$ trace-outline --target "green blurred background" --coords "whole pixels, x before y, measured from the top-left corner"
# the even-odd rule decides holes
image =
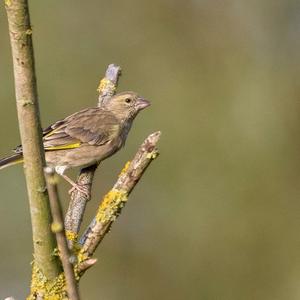
[[[70,1],[35,1],[30,2],[42,122],[44,126],[84,107],[95,105],[97,97],[96,87],[108,64],[115,63],[122,66],[123,74],[118,91],[134,90],[152,101],[152,106],[138,117],[128,139],[125,149],[103,164],[97,172],[93,193],[85,218],[85,226],[91,219],[101,196],[111,187],[124,163],[133,156],[138,146],[149,133],[160,129],[163,133],[160,146],[161,156],[151,166],[131,196],[128,204],[97,252],[98,264],[86,273],[81,283],[82,298],[90,300],[149,299],[206,299],[210,300],[255,299],[300,299],[300,201],[299,196],[300,154],[300,2],[294,0],[264,1],[152,0]],[[32,254],[30,219],[22,167],[18,166],[0,172],[1,191],[0,216],[0,299],[10,295],[22,300],[28,292]],[[0,154],[5,156],[19,141],[14,95],[11,57],[4,4],[0,5],[0,138]],[[67,185],[61,181],[61,194],[64,204],[68,204]]]

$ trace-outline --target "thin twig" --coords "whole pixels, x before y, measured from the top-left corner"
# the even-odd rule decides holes
[[[71,200],[66,214],[65,221],[65,225],[69,248],[73,248],[74,244],[77,240],[78,234],[87,202],[90,200],[91,196],[92,181],[93,181],[95,171],[98,166],[96,163],[95,165],[82,169],[77,179],[77,184],[81,185],[85,185],[89,188],[88,192],[89,196],[88,197],[84,194],[79,191],[75,190],[71,195]],[[118,82],[119,77],[121,74],[121,68],[113,64],[110,64],[107,69],[104,78],[100,82],[98,89],[99,93],[98,106],[100,106],[102,102],[107,101],[114,95]]]
[[[140,147],[133,160],[126,164],[113,188],[108,192],[101,202],[95,217],[85,232],[80,240],[80,244],[82,245],[79,255],[79,264],[77,269],[79,274],[86,270],[85,260],[90,260],[96,249],[123,208],[127,200],[129,195],[153,159],[157,158],[158,152],[156,146],[159,140],[161,133],[159,132],[155,132],[148,136]]]
[[[50,204],[52,214],[53,222],[51,226],[53,232],[55,233],[60,257],[62,264],[66,280],[66,287],[69,299],[72,300],[80,300],[77,283],[74,273],[74,269],[73,265],[70,260],[71,259],[67,242],[64,229],[63,216],[61,206],[58,195],[57,184],[57,178],[54,169],[46,166],[45,170],[48,192],[49,192]]]
[[[32,39],[32,29],[30,24],[30,20],[27,0],[5,0],[5,6],[7,14],[12,52],[15,84],[16,99],[20,132],[24,159],[24,165],[30,209],[33,235],[34,257],[34,264],[43,274],[46,278],[50,280],[56,277],[61,271],[61,266],[59,260],[52,255],[56,246],[56,242],[53,234],[50,229],[51,218],[49,201],[43,169],[45,165],[45,160],[42,142],[42,137],[39,114],[38,99],[35,72]]]

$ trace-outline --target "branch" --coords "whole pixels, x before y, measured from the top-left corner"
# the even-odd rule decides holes
[[[73,265],[70,260],[71,259],[67,242],[64,229],[63,216],[61,207],[58,195],[57,184],[57,180],[55,172],[52,168],[46,166],[45,171],[47,182],[47,186],[49,194],[51,211],[52,212],[53,222],[51,226],[52,230],[56,235],[56,238],[58,246],[59,254],[62,264],[65,276],[66,282],[66,289],[68,293],[68,299],[73,300],[80,300],[79,295],[76,279],[75,278]]]
[[[50,229],[51,218],[48,195],[43,170],[45,163],[40,122],[35,72],[33,51],[29,13],[27,0],[5,0],[5,6],[7,13],[11,46],[12,50],[16,97],[19,125],[20,132],[23,150],[25,174],[29,199],[33,235],[34,257],[35,266],[49,279],[55,278],[61,270],[59,260],[52,255],[56,245],[54,236]]]
[[[99,93],[98,102],[98,106],[110,100],[110,99],[115,93],[118,83],[119,78],[121,75],[121,67],[113,64],[110,64],[107,69],[105,75],[105,76],[100,82],[97,90]]]
[[[98,163],[89,167],[82,169],[77,179],[77,184],[84,185],[88,186],[89,190],[89,197],[80,192],[76,190],[71,194],[71,200],[66,214],[65,221],[66,234],[68,239],[69,248],[72,248],[77,240],[78,234],[87,202],[90,200],[91,196],[92,181],[93,181],[95,171],[98,167]],[[98,106],[100,106],[102,102],[107,101],[114,95],[118,82],[119,77],[121,74],[121,68],[113,64],[110,64],[107,69],[104,78],[100,82],[98,89],[99,93]]]
[[[76,243],[82,220],[85,210],[87,202],[90,200],[91,194],[92,183],[94,176],[95,171],[98,165],[94,165],[87,168],[81,169],[80,173],[77,179],[77,184],[85,185],[89,187],[89,196],[88,198],[82,193],[76,190],[71,194],[71,199],[66,213],[65,220],[65,226],[68,243],[70,249],[73,248],[74,243]]]
[[[142,176],[145,171],[153,159],[157,158],[158,152],[156,146],[159,140],[161,134],[159,131],[149,135],[140,147],[133,160],[127,163],[114,186],[104,197],[99,207],[95,217],[83,235],[80,241],[82,247],[79,253],[79,259],[78,272],[81,273],[86,270],[86,264],[85,262],[90,260],[96,249],[108,231],[112,224],[116,219],[127,201],[129,195]]]

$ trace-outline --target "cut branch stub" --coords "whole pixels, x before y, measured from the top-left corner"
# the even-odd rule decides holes
[[[110,64],[107,69],[105,75],[105,77],[100,81],[98,89],[99,95],[98,102],[98,106],[101,106],[101,104],[106,102],[109,101],[111,97],[115,94],[118,83],[119,78],[121,75],[121,67],[113,64]]]

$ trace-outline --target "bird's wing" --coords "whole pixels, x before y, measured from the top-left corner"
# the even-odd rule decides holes
[[[53,150],[58,150],[78,148],[81,144],[86,143],[92,145],[103,145],[110,141],[118,135],[121,127],[120,123],[116,117],[109,111],[98,108],[88,108],[76,113],[75,113],[64,119],[57,122],[46,128],[43,132],[43,141],[44,149],[48,151]],[[22,153],[22,146],[20,145],[13,150],[17,153]]]
[[[117,118],[109,111],[98,108],[88,108],[72,115],[62,120],[55,123],[43,131],[43,141],[45,150],[49,150],[70,149],[79,147],[83,142],[92,145],[102,145],[107,143],[119,134],[120,124]]]

